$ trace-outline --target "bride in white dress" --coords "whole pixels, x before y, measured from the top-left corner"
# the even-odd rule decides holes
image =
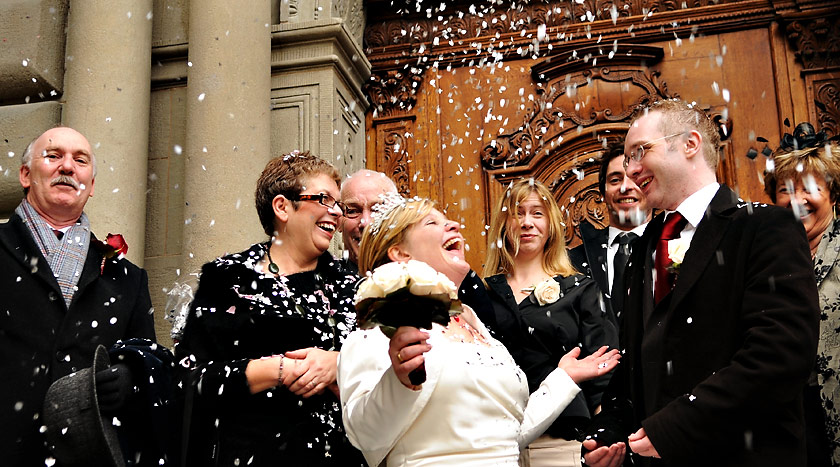
[[[618,362],[617,351],[606,352],[606,347],[585,359],[577,360],[579,348],[569,352],[534,393],[529,394],[526,378],[504,346],[492,337],[470,308],[465,305],[463,314],[452,318],[447,327],[435,323],[429,331],[401,326],[390,341],[379,329],[353,331],[346,340],[339,356],[338,378],[345,429],[352,443],[362,451],[370,466],[463,466],[520,465],[520,451],[543,432],[563,410],[580,390],[576,383],[600,376],[612,370]],[[363,274],[386,262],[416,260],[425,262],[459,285],[470,268],[464,259],[464,241],[457,223],[449,220],[428,200],[409,200],[390,204],[363,234],[358,265]],[[424,364],[427,380],[417,387],[409,381],[408,373]]]

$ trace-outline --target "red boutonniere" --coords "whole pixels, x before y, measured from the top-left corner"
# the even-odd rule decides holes
[[[102,252],[103,256],[100,270],[100,274],[103,274],[106,261],[113,258],[122,258],[128,253],[128,246],[124,238],[121,234],[113,234],[109,233],[107,236],[105,241],[98,241],[98,249]]]

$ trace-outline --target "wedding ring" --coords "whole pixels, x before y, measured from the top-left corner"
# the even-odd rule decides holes
[[[311,382],[307,385],[311,388],[314,388],[316,385],[314,381],[309,381]]]
[[[401,356],[401,352],[398,352],[397,357],[400,363],[403,363],[404,361],[402,357]]]

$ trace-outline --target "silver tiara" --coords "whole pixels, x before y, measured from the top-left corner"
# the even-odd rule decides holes
[[[397,207],[405,207],[408,201],[405,197],[404,199],[398,192],[390,191],[379,195],[380,201],[371,207],[371,223],[370,228],[373,234],[377,234],[380,229],[382,224],[392,213]]]

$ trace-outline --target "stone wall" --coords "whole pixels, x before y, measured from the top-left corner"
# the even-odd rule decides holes
[[[364,20],[361,1],[283,0],[237,2],[184,0],[20,0],[0,7],[0,109],[0,218],[7,218],[23,196],[18,180],[20,156],[29,141],[45,130],[60,123],[76,128],[88,137],[97,156],[98,170],[95,196],[86,208],[96,233],[122,232],[130,245],[129,259],[147,268],[160,340],[168,344],[169,324],[164,320],[167,292],[175,283],[190,282],[202,264],[226,252],[241,251],[254,242],[265,240],[252,204],[256,178],[269,158],[297,149],[309,150],[334,163],[344,175],[365,167],[364,115],[368,104],[361,91],[371,69],[361,49]]]

